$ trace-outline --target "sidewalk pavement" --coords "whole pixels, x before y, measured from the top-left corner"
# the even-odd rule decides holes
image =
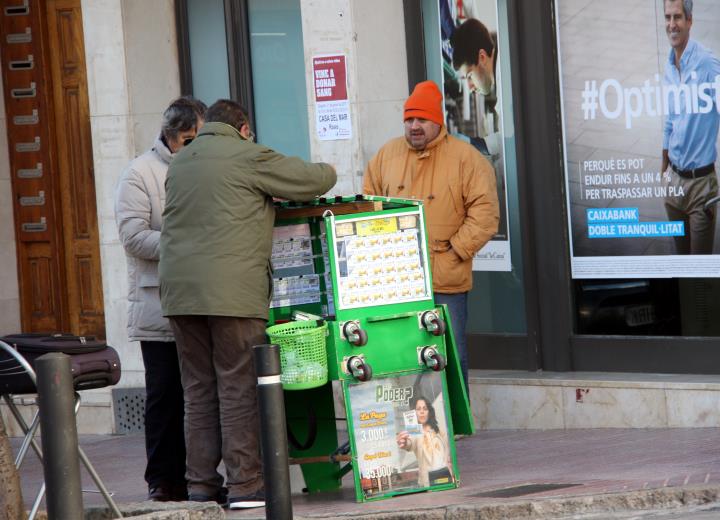
[[[628,509],[640,510],[720,502],[720,428],[694,428],[687,429],[504,430],[482,431],[457,441],[461,486],[455,490],[407,495],[361,504],[355,502],[351,472],[344,477],[342,491],[309,496],[302,494],[293,494],[293,511],[296,518],[469,518],[500,519],[523,518],[556,518],[566,515]],[[146,487],[143,477],[145,459],[143,435],[83,436],[80,443],[120,506],[146,499]],[[33,454],[29,454],[21,473],[24,497],[29,509],[42,478],[42,468]],[[264,518],[264,509],[242,511],[227,511],[227,518]],[[102,497],[98,493],[84,492],[84,506],[103,505]],[[83,473],[83,489],[95,489],[88,476]],[[20,439],[13,439],[13,444],[16,449]]]

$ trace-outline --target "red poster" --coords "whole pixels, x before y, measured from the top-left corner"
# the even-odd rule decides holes
[[[348,100],[346,81],[346,67],[344,54],[334,56],[313,57],[313,73],[315,96],[316,102]]]
[[[315,101],[316,131],[319,140],[327,140],[350,139],[352,135],[352,129],[347,84],[346,55],[323,55],[313,57],[313,86],[315,93]]]

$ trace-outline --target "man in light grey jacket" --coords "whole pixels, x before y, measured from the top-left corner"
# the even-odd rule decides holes
[[[169,322],[162,314],[160,303],[158,273],[160,234],[165,198],[165,179],[169,164],[176,152],[191,141],[202,124],[206,107],[202,102],[189,97],[181,97],[172,102],[164,112],[161,131],[152,148],[131,162],[121,176],[115,192],[115,211],[120,240],[126,252],[128,270],[129,302],[128,327],[129,340],[140,342],[145,371],[146,392],[145,429],[147,463],[145,474],[149,489],[149,499],[157,501],[187,500],[185,473],[184,404],[176,346]]]

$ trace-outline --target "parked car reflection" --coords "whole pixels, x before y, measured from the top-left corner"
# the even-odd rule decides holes
[[[677,280],[671,279],[631,280],[576,280],[577,333],[582,334],[617,335],[677,335],[681,333]]]

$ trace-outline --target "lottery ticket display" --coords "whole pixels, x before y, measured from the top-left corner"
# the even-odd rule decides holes
[[[316,303],[321,301],[320,275],[315,273],[314,260],[310,227],[306,224],[275,227],[273,235],[272,263],[274,272],[273,283],[273,297],[271,303],[271,308],[285,307],[309,303]]]
[[[337,278],[339,299],[342,308],[350,308],[398,303],[430,298],[429,278],[425,259],[424,242],[419,216],[413,213],[389,217],[346,220],[336,223],[335,227],[338,274]]]
[[[315,303],[320,302],[320,277],[317,275],[301,275],[275,279],[274,282],[274,289],[271,307],[282,307],[307,303]]]

